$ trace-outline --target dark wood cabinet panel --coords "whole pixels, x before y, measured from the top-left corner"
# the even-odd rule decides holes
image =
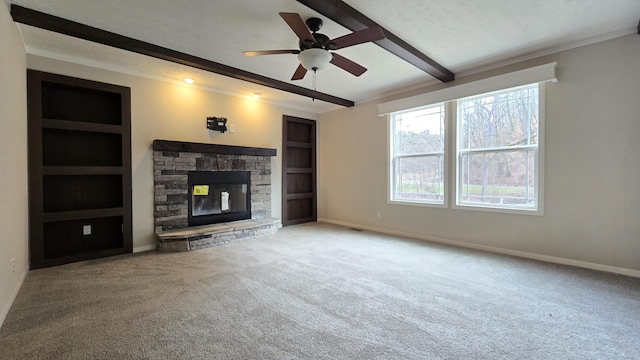
[[[43,165],[48,166],[54,165],[59,166],[71,165],[74,166],[122,166],[122,134],[92,132],[74,131],[55,129],[43,129]]]
[[[98,218],[68,221],[49,222],[44,224],[44,254],[46,259],[52,259],[64,257],[75,256],[120,248],[122,248],[124,239],[122,229],[123,217],[107,217],[105,218]],[[90,230],[90,234],[84,234],[83,231],[77,231],[78,228],[83,229],[86,227]]]
[[[29,193],[30,233],[30,257],[31,269],[132,252],[131,191],[130,88],[31,70],[28,70]]]
[[[313,200],[312,198],[304,198],[302,199],[289,199],[287,203],[287,211],[289,215],[288,221],[288,225],[292,225],[306,222],[315,221],[314,217]]]
[[[123,207],[122,188],[122,176],[114,175],[46,175],[43,179],[43,211],[46,213],[50,212],[106,208]]]
[[[77,86],[55,82],[44,81],[41,83],[42,89],[42,117],[52,119],[116,125],[122,125],[121,109],[122,105],[122,93],[110,91],[105,91],[85,86]]]
[[[286,137],[287,141],[292,142],[296,142],[305,143],[307,146],[311,144],[312,138],[315,139],[315,124],[313,127],[306,123],[300,122],[291,121],[287,124],[286,133]],[[288,117],[291,119],[294,117]]]
[[[287,146],[287,162],[286,166],[290,168],[311,168],[312,162],[311,156],[312,150],[311,148],[297,147],[291,146]]]
[[[285,190],[287,194],[309,193],[313,191],[312,177],[311,173],[302,174],[288,173],[286,181],[287,186]]]

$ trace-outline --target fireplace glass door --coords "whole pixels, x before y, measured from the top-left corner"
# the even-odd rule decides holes
[[[229,172],[189,172],[189,226],[210,224],[251,218],[250,199],[250,172],[237,171]]]
[[[246,199],[248,191],[246,184],[225,184],[217,185],[195,184],[192,189],[192,216],[198,216],[239,212],[243,212],[247,211],[246,204]]]

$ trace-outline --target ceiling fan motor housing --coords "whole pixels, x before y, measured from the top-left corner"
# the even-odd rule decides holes
[[[319,18],[312,17],[306,20],[306,24],[309,29],[312,33],[314,39],[308,39],[300,40],[299,44],[301,52],[307,49],[316,48],[328,50],[336,50],[337,48],[336,44],[330,41],[329,37],[323,34],[317,32],[323,26],[323,21]]]
[[[311,32],[315,32],[321,29],[323,23],[322,19],[314,17],[307,19],[305,23]]]
[[[299,42],[300,50],[302,51],[307,49],[316,48],[328,50],[334,50],[337,48],[334,43],[330,41],[329,37],[323,34],[319,33],[313,33],[313,35],[315,42],[308,40],[302,40]]]

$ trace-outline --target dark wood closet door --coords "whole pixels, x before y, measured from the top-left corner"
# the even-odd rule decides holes
[[[284,115],[283,120],[283,144],[282,148],[283,160],[282,170],[283,194],[282,210],[283,216],[282,222],[284,226],[317,221],[317,197],[316,174],[316,121]]]

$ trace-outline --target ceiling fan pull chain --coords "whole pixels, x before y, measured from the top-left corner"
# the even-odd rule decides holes
[[[316,78],[317,70],[315,69],[313,69],[313,84],[314,96],[312,97],[312,101],[315,101],[315,94],[317,93],[316,86]]]

